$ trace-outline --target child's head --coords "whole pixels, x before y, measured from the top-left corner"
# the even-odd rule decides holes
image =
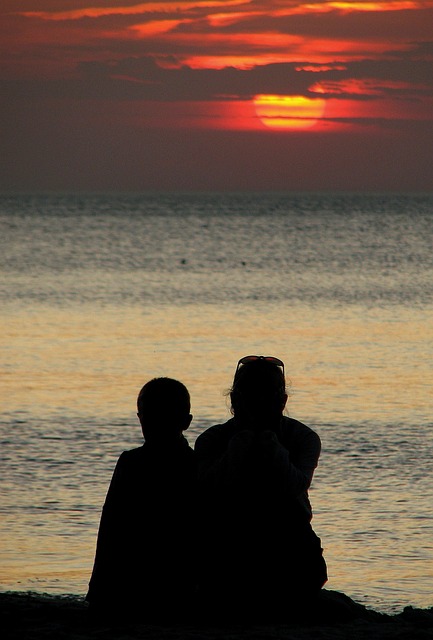
[[[138,415],[142,428],[143,435],[146,441],[164,441],[176,439],[189,427],[192,417],[190,413],[190,396],[186,387],[179,381],[165,377],[152,379],[145,384],[138,395],[137,404]]]

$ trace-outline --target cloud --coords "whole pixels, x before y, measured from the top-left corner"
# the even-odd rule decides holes
[[[431,39],[431,25],[433,17],[433,2],[382,2],[370,3],[306,2],[279,2],[275,0],[226,0],[147,2],[136,3],[67,1],[45,2],[18,0],[3,7],[2,51],[0,61],[4,70],[12,75],[23,73],[33,76],[66,76],[84,62],[99,62],[116,65],[131,58],[152,57],[159,65],[182,68],[223,70],[226,66],[248,71],[258,66],[265,66],[272,72],[274,64],[295,63],[306,70],[308,65],[335,66],[361,61],[386,59],[397,63],[401,53],[417,49],[421,57],[421,45]]]
[[[410,83],[363,78],[365,79],[349,79],[338,81],[319,82],[310,87],[309,91],[322,94],[322,96],[360,96],[361,98],[370,99],[378,96],[395,95],[400,98],[405,95],[423,94],[432,93],[431,88],[426,85],[418,85]]]
[[[432,38],[433,2],[386,1],[380,2],[343,2],[280,0],[174,0],[146,2],[109,0],[2,0],[0,11],[0,90],[4,98],[1,115],[5,134],[3,183],[45,185],[51,183],[58,188],[115,186],[129,188],[168,186],[207,187],[262,185],[277,188],[292,185],[302,187],[363,187],[362,174],[370,187],[395,185],[431,185],[431,156],[433,107]],[[281,98],[298,96],[327,102],[317,126],[307,132],[265,131],[254,107],[255,95]],[[295,164],[303,157],[305,173]],[[363,165],[355,180],[350,175]]]
[[[78,8],[72,8],[65,10],[61,10],[58,3],[53,9],[51,7],[44,10],[27,10],[17,11],[16,5],[14,10],[28,17],[35,17],[47,20],[60,21],[79,20],[85,18],[99,18],[105,16],[133,16],[138,15],[143,16],[147,14],[179,14],[179,12],[187,12],[193,10],[208,11],[214,9],[228,8],[232,5],[236,6],[248,3],[248,0],[198,0],[194,1],[182,0],[171,0],[165,1],[159,1],[125,4],[121,2],[105,2],[100,6],[94,6],[94,2]]]
[[[389,59],[347,61],[343,64],[316,65],[305,62],[260,64],[249,68],[224,67],[219,69],[194,67],[179,64],[176,56],[155,55],[127,57],[116,60],[79,62],[72,77],[45,82],[44,91],[53,94],[60,92],[89,98],[170,101],[182,101],[225,100],[229,97],[246,100],[257,94],[307,95],[317,93],[327,94],[335,96],[348,95],[360,100],[376,96],[420,98],[433,95],[433,81],[429,52],[433,45],[424,44],[407,51],[394,52]]]

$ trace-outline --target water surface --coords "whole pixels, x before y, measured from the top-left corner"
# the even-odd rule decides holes
[[[3,542],[0,584],[3,589],[30,589],[55,593],[84,593],[91,569],[100,510],[115,462],[122,449],[140,445],[140,431],[135,415],[135,398],[140,386],[152,376],[167,375],[180,378],[191,390],[194,419],[189,435],[191,444],[203,429],[230,416],[224,391],[229,387],[238,358],[249,353],[272,354],[284,359],[291,383],[288,413],[312,426],[322,437],[323,451],[311,491],[315,529],[322,539],[330,575],[328,586],[384,611],[400,610],[404,605],[431,606],[433,518],[433,428],[431,405],[433,238],[433,200],[432,196],[236,194],[149,194],[145,195],[5,196],[0,199],[0,265],[2,410],[0,416],[2,482],[0,530]]]

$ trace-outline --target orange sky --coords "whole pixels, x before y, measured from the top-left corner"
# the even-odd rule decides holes
[[[43,189],[254,188],[331,188],[432,190],[433,182],[430,155],[433,139],[433,1],[346,2],[273,0],[176,0],[145,2],[106,0],[2,0],[0,8],[1,108],[4,148],[1,183],[2,189]],[[242,170],[242,145],[249,155],[246,168]],[[330,158],[329,146],[336,148],[339,157]],[[263,154],[275,161],[263,167]],[[236,183],[232,169],[236,167],[240,177]]]

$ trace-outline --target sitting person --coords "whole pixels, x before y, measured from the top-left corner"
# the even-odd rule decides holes
[[[320,541],[311,527],[312,512],[308,491],[319,457],[321,444],[318,435],[303,423],[282,415],[287,400],[283,362],[274,357],[248,356],[239,361],[230,395],[233,418],[224,424],[212,426],[197,438],[195,448],[197,457],[199,487],[205,527],[200,579],[200,591],[207,607],[219,615],[250,617],[283,617],[298,614],[301,609],[312,604],[327,579],[327,572]]]
[[[104,616],[134,615],[144,619],[182,617],[182,608],[195,586],[195,576],[187,550],[194,534],[193,499],[196,477],[195,456],[183,434],[191,422],[189,393],[183,384],[170,378],[155,378],[143,386],[137,400],[138,416],[145,442],[141,447],[122,453],[117,463],[106,498],[100,522],[94,566],[86,599],[89,603],[91,611]]]

